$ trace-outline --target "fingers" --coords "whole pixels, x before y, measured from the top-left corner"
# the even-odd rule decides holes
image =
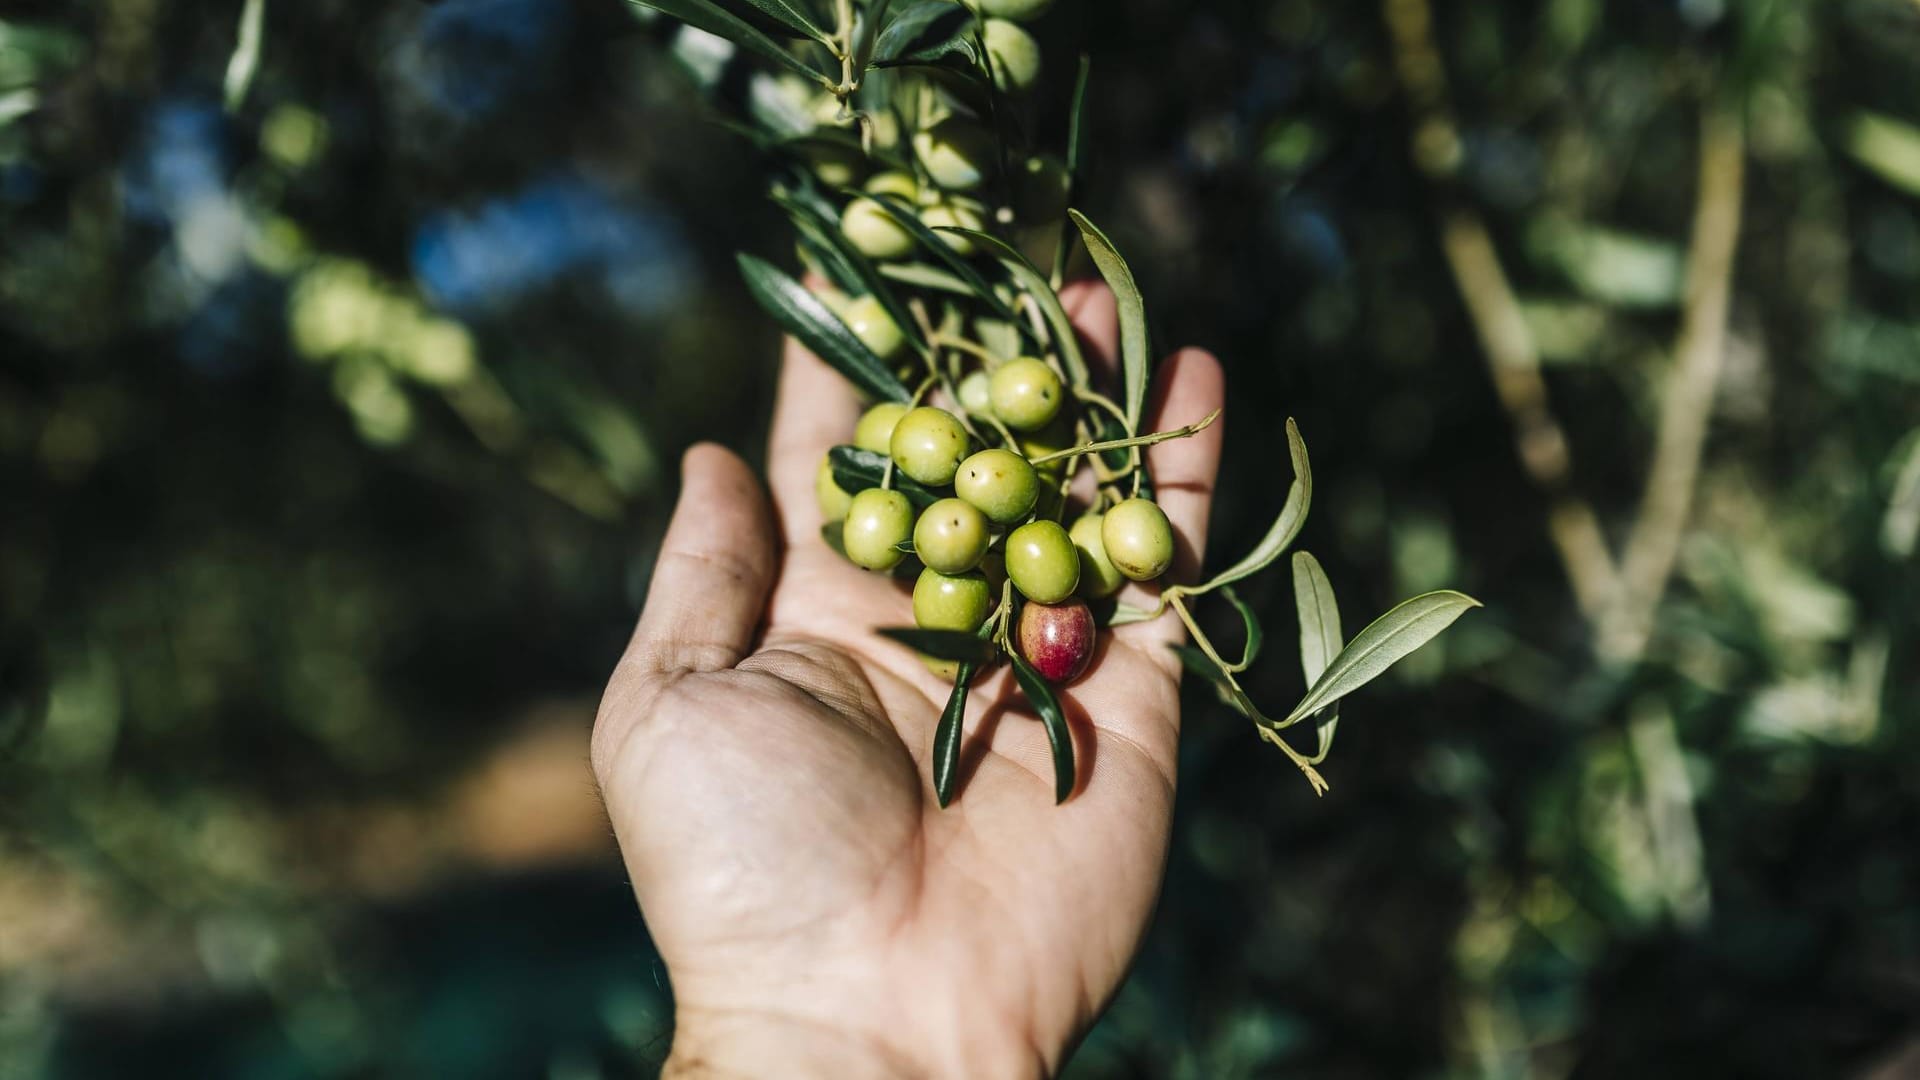
[[[821,524],[813,493],[813,483],[820,461],[831,446],[849,441],[861,410],[854,389],[845,379],[791,338],[784,340],[782,366],[769,441],[768,476],[783,533],[790,541],[814,536]]]
[[[1119,336],[1117,304],[1112,292],[1103,282],[1096,280],[1081,280],[1065,285],[1059,293],[1061,304],[1081,337],[1082,350],[1090,368],[1096,375],[1110,379],[1116,374]]]
[[[1175,533],[1175,561],[1168,578],[1175,581],[1192,581],[1201,567],[1224,434],[1224,416],[1206,430],[1188,438],[1172,440],[1150,447],[1146,453],[1157,501],[1168,517]],[[1168,430],[1193,424],[1224,404],[1224,376],[1218,361],[1204,349],[1182,349],[1162,364],[1153,389],[1146,430]],[[1155,645],[1179,640],[1183,628],[1173,617],[1164,617],[1149,623],[1120,628],[1137,639]],[[1143,593],[1129,598],[1130,603],[1150,607],[1153,601]]]
[[[750,652],[775,574],[773,524],[760,485],[748,466],[734,453],[715,444],[697,444],[683,460],[683,488],[657,562],[644,610],[626,659],[644,672],[711,671],[733,667]]]

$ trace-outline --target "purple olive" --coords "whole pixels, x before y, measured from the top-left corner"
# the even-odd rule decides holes
[[[1096,639],[1096,626],[1087,605],[1077,600],[1056,604],[1027,603],[1023,608],[1017,626],[1019,649],[1030,665],[1047,681],[1058,684],[1071,682],[1083,673],[1091,659]]]

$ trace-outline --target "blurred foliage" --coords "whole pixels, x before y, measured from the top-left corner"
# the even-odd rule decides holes
[[[662,1058],[672,1005],[597,813],[584,759],[591,705],[636,612],[682,447],[709,436],[757,453],[776,347],[730,266],[736,247],[790,259],[752,149],[704,120],[666,25],[641,26],[619,0],[266,1],[257,70],[224,109],[245,3],[14,0],[0,32],[0,1077],[616,1076]],[[1354,616],[1412,591],[1458,583],[1488,608],[1348,705],[1332,792],[1321,800],[1245,746],[1242,727],[1193,695],[1172,876],[1139,969],[1071,1069],[1081,1077],[1827,1075],[1913,1067],[1920,1000],[1920,574],[1920,6],[1908,0],[1442,2],[1434,26],[1461,124],[1460,175],[1487,219],[1544,357],[1584,490],[1614,530],[1638,501],[1685,262],[1700,95],[1733,94],[1749,117],[1749,169],[1729,347],[1692,526],[1646,662],[1625,673],[1597,666],[1436,238],[1379,7],[1294,0],[1065,0],[1039,27],[1050,52],[1094,55],[1092,207],[1132,258],[1164,339],[1218,350],[1233,380],[1217,544],[1245,550],[1278,505],[1280,432],[1255,417],[1299,415],[1330,497],[1307,536]],[[1251,592],[1274,628],[1291,625],[1285,594]],[[1256,698],[1298,695],[1277,663]]]

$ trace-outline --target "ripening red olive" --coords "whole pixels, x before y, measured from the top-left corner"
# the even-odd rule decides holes
[[[1023,607],[1016,626],[1018,645],[1022,656],[1047,681],[1058,684],[1070,682],[1082,674],[1091,660],[1096,638],[1096,628],[1091,612],[1085,603],[1074,600],[1052,605],[1029,602]]]

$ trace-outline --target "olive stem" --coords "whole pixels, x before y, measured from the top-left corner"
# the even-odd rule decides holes
[[[1122,439],[1088,443],[1030,459],[1030,464],[1037,466],[1059,459],[1116,449],[1147,446],[1175,439],[1189,437],[1204,430],[1216,421],[1222,410],[1217,408],[1198,422],[1181,428]],[[1139,485],[1136,472],[1136,494]]]
[[[1317,794],[1323,793],[1330,787],[1314,768],[1313,763],[1289,745],[1278,732],[1298,721],[1274,721],[1262,713],[1233,676],[1242,668],[1225,662],[1188,608],[1179,587],[1172,587],[1162,594],[1162,606],[1171,606],[1185,625],[1197,646],[1220,670],[1223,683],[1236,705],[1255,725],[1261,737],[1281,749],[1307,778]]]

